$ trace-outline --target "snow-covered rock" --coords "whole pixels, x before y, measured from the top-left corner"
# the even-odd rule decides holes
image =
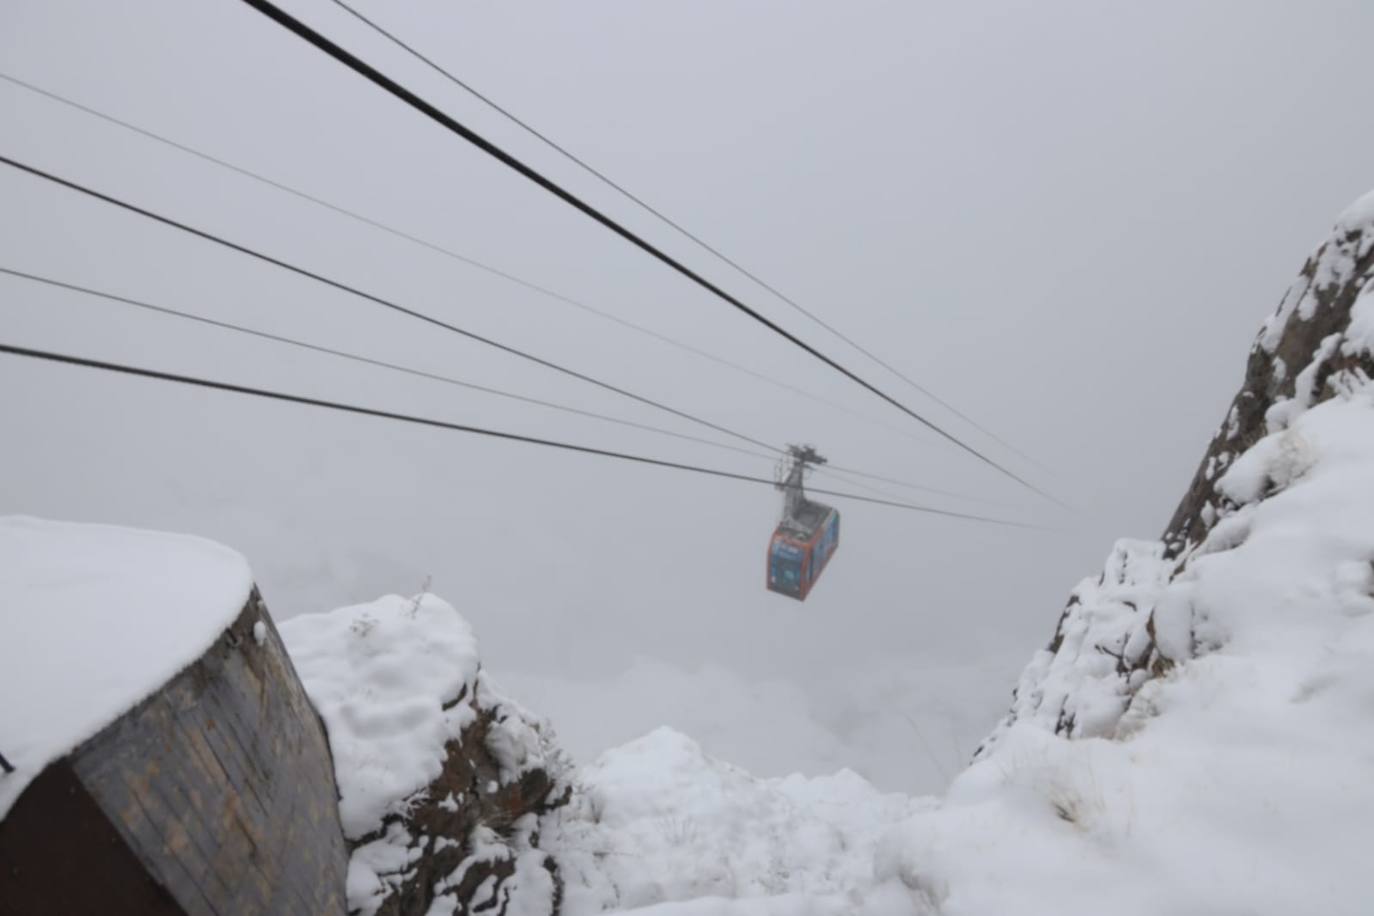
[[[1031,723],[1074,737],[1111,735],[1136,692],[1181,660],[1216,647],[1225,634],[1197,623],[1186,589],[1165,587],[1190,577],[1192,566],[1208,554],[1233,548],[1248,537],[1251,513],[1245,508],[1296,483],[1320,458],[1312,442],[1296,425],[1308,410],[1331,399],[1355,401],[1374,375],[1374,191],[1339,216],[1331,238],[1315,250],[1252,345],[1245,378],[1160,541],[1120,541],[1099,576],[1082,582],[1071,594],[1050,645],[1034,657],[1019,681],[1009,717],[980,749],[982,755],[1012,723]]]
[[[1302,437],[1304,472],[1219,521],[1167,582],[1146,581],[1159,657],[1173,657],[1167,671],[1145,679],[1096,737],[1073,737],[1075,728],[1056,728],[1042,706],[1063,701],[1065,708],[1096,708],[1111,677],[1094,677],[1080,650],[1037,661],[1025,681],[1043,694],[1041,708],[1017,714],[952,786],[939,809],[914,816],[884,847],[876,878],[900,881],[920,903],[946,914],[1097,913],[1108,907],[1115,915],[1174,913],[1368,914],[1371,899],[1363,863],[1374,842],[1374,731],[1368,727],[1374,699],[1374,387],[1367,386],[1309,409],[1249,449],[1233,466],[1237,476],[1287,474],[1289,436]],[[1108,615],[1097,633],[1118,632],[1150,611]]]
[[[1221,491],[1216,484],[1234,459],[1265,435],[1284,428],[1306,409],[1368,378],[1374,365],[1374,198],[1372,191],[1347,209],[1336,221],[1331,237],[1312,253],[1253,343],[1243,382],[1162,537],[1169,557],[1180,557],[1202,541],[1234,494]],[[1241,483],[1233,477],[1232,488]]]
[[[480,668],[477,642],[465,620],[450,605],[430,594],[407,598],[391,595],[371,603],[290,619],[279,628],[304,685],[326,726],[333,754],[344,830],[352,851],[348,879],[349,911],[368,914],[496,912],[540,916],[555,913],[561,888],[554,862],[538,848],[538,818],[567,800],[569,764],[557,748],[548,725],[501,694]]]
[[[875,879],[902,884],[916,907],[944,913],[1161,913],[1361,913],[1370,911],[1360,856],[1374,845],[1374,737],[1367,725],[1374,699],[1374,352],[1374,198],[1371,194],[1342,215],[1331,238],[1313,254],[1254,344],[1244,382],[1161,541],[1118,541],[1101,574],[1075,587],[1050,644],[1033,658],[1017,685],[1013,707],[936,809],[916,816],[886,841]]]

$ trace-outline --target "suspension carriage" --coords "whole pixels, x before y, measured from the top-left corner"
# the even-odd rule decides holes
[[[800,600],[805,599],[830,560],[839,543],[839,512],[832,507],[809,500],[805,495],[803,481],[808,465],[822,465],[827,461],[810,446],[789,446],[788,455],[780,469],[777,486],[784,494],[783,516],[773,535],[768,549],[766,586],[768,590]]]

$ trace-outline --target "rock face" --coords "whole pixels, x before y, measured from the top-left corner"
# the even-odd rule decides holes
[[[1286,431],[1296,418],[1320,402],[1348,393],[1374,376],[1374,197],[1371,193],[1340,216],[1329,239],[1312,253],[1251,347],[1244,381],[1160,541],[1118,541],[1099,576],[1082,581],[1072,592],[1049,646],[1035,656],[1018,682],[1009,716],[974,756],[982,757],[1012,723],[1028,722],[1069,737],[1114,736],[1132,699],[1145,683],[1168,672],[1176,662],[1211,651],[1217,644],[1205,626],[1197,626],[1188,608],[1156,606],[1165,586],[1188,574],[1195,559],[1232,546],[1226,539],[1244,538],[1242,527],[1221,525],[1245,504],[1284,488],[1303,463],[1301,437],[1281,440],[1290,460],[1270,462],[1260,475],[1225,474],[1241,454],[1265,436]]]
[[[289,620],[281,629],[310,697],[325,722],[334,755],[344,833],[349,847],[348,901],[349,913],[412,916],[478,913],[538,916],[557,913],[563,889],[555,860],[539,848],[539,817],[568,802],[571,766],[556,745],[548,725],[502,695],[480,669],[475,638],[455,609],[430,594],[409,598],[389,596],[372,603]]]
[[[1242,387],[1208,448],[1190,486],[1167,527],[1163,539],[1170,557],[1181,557],[1204,538],[1227,499],[1216,492],[1215,481],[1235,457],[1268,433],[1286,427],[1296,414],[1340,392],[1350,374],[1374,374],[1368,343],[1374,310],[1367,297],[1359,310],[1356,306],[1374,278],[1374,202],[1366,197],[1341,216],[1330,238],[1311,255],[1252,346]]]
[[[457,739],[447,742],[442,773],[424,788],[400,801],[395,812],[387,815],[381,828],[350,842],[355,864],[350,873],[350,890],[364,889],[367,895],[349,899],[361,910],[385,916],[425,916],[437,905],[442,913],[557,913],[563,889],[555,860],[539,848],[538,819],[568,801],[572,788],[563,780],[556,753],[535,730],[542,726],[522,710],[495,694],[480,675],[471,696],[458,699],[474,712],[472,720]],[[519,742],[534,742],[540,757],[512,775],[508,753]],[[367,902],[380,894],[381,904],[371,911]]]

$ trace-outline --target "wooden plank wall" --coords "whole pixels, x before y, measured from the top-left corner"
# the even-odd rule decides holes
[[[185,916],[181,907],[149,876],[72,771],[66,759],[48,766],[24,791],[0,824],[0,916],[82,916],[86,914],[128,913],[143,916]]]
[[[198,662],[178,674],[164,688],[77,749],[70,757],[72,769],[136,857],[189,916],[250,916],[270,914],[344,915],[347,855],[339,819],[332,761],[324,732],[256,589],[239,617]],[[266,624],[266,639],[259,646],[252,631],[259,619]]]

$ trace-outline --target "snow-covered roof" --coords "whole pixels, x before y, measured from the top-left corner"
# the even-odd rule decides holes
[[[0,518],[0,751],[16,769],[0,778],[0,818],[6,813],[25,787],[51,761],[61,757],[155,691],[200,656],[238,615],[251,593],[252,577],[244,557],[220,544],[194,537],[101,525],[66,523],[12,516]]]

